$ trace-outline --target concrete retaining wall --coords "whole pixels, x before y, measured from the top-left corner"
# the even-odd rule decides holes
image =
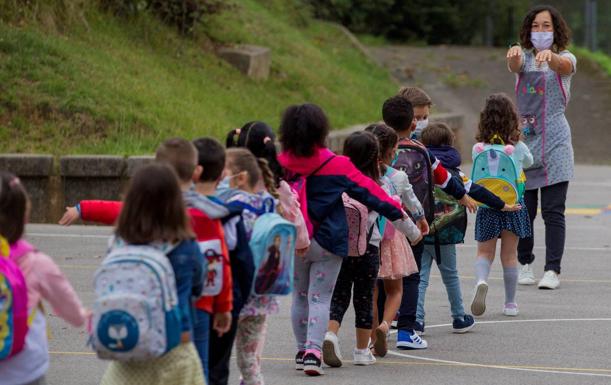
[[[63,213],[66,206],[72,206],[84,199],[98,199],[119,200],[129,179],[139,167],[153,161],[153,156],[138,156],[128,157],[101,155],[82,155],[64,156],[57,159],[50,155],[10,154],[0,154],[0,170],[7,170],[19,176],[30,195],[32,206],[30,222],[35,223],[56,223]],[[333,151],[341,153],[345,138],[353,132],[364,129],[365,125],[359,125],[334,131],[329,135],[328,145]],[[463,116],[450,114],[432,116],[433,121],[438,120],[445,121],[455,130],[458,139],[463,125]]]

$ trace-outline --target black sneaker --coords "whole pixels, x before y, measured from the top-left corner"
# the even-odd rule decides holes
[[[305,373],[310,376],[318,376],[324,374],[321,364],[321,360],[312,353],[307,353],[303,358],[303,369]]]
[[[453,320],[453,331],[454,333],[458,333],[460,334],[465,333],[472,329],[475,324],[474,318],[470,315],[465,315],[461,318],[457,318]]]
[[[295,359],[295,369],[298,370],[303,370],[304,368],[304,359],[305,351],[300,351],[296,354]]]

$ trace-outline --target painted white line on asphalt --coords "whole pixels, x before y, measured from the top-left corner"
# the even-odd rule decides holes
[[[565,250],[576,251],[607,251],[611,252],[611,247],[565,247]],[[457,245],[457,248],[466,248],[473,249],[477,248],[477,245],[465,244],[461,244],[463,245]],[[534,249],[543,250],[547,249],[543,246],[538,246],[534,247]]]
[[[47,237],[70,238],[81,238],[102,239],[108,239],[111,235],[112,234],[104,235],[81,234],[67,234],[47,233],[28,233],[25,235],[35,237]]]

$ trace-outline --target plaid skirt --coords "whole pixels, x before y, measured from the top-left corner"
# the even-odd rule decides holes
[[[101,385],[205,385],[203,372],[198,354],[193,343],[182,343],[161,357],[145,362],[126,362],[112,361],[109,365],[101,381]]]

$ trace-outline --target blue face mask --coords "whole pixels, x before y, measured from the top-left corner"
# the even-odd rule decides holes
[[[215,195],[220,199],[225,202],[237,192],[237,189],[230,186],[230,180],[237,175],[233,175],[231,176],[227,176],[222,179],[219,183],[216,190]]]

